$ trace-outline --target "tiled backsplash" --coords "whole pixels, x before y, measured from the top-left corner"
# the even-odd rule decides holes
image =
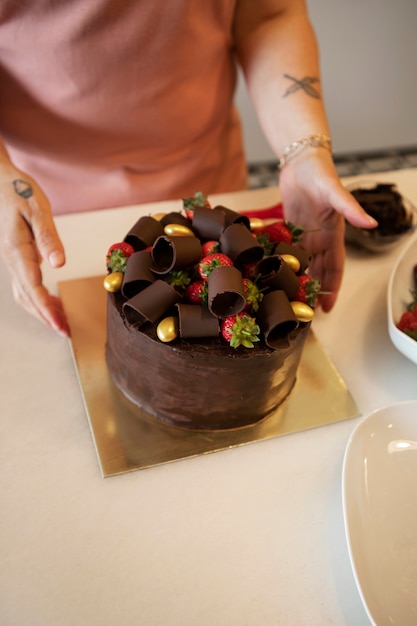
[[[384,152],[372,152],[366,153],[335,155],[334,159],[338,172],[340,176],[351,176],[381,171],[386,171],[417,167],[417,146],[403,149],[391,149]],[[268,162],[249,163],[249,184],[251,188],[258,188],[276,185],[278,181],[277,162],[268,161]]]

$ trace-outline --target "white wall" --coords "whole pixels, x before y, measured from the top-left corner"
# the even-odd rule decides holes
[[[417,145],[417,0],[307,0],[310,15],[320,42],[322,85],[333,141],[335,152],[368,151]],[[243,121],[247,154],[249,162],[266,160],[275,158],[261,131],[242,80],[240,80],[236,99]]]

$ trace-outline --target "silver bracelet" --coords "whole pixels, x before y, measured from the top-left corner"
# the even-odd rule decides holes
[[[332,142],[329,136],[320,133],[318,134],[313,134],[294,142],[287,146],[279,159],[278,166],[278,170],[280,170],[294,157],[301,151],[307,147],[322,147],[332,152]]]

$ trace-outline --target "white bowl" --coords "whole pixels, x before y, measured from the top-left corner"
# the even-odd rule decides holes
[[[389,335],[396,348],[412,361],[417,364],[417,342],[400,330],[396,326],[407,306],[411,301],[411,295],[410,291],[415,288],[413,281],[413,268],[417,263],[417,233],[415,233],[407,244],[406,244],[394,266],[389,279],[387,299],[388,319],[388,327]]]
[[[342,487],[344,521],[351,565],[359,592],[370,619],[375,626],[416,626],[417,620],[417,400],[392,405],[376,411],[360,421],[352,433],[346,448],[343,466]]]

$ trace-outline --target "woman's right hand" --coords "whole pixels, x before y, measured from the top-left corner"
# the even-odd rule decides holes
[[[51,210],[48,199],[39,186],[31,177],[14,167],[10,161],[3,161],[0,165],[0,252],[11,274],[14,298],[27,312],[36,317],[49,327],[63,335],[69,336],[69,328],[65,313],[60,299],[49,293],[42,282],[41,261],[45,261],[53,268],[61,267],[65,262],[65,253],[53,221]]]

